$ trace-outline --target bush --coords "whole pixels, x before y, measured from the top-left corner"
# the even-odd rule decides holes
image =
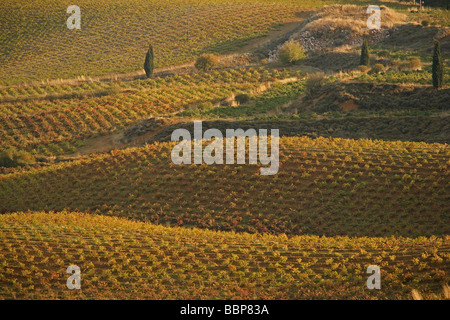
[[[208,111],[212,109],[213,108],[213,104],[211,102],[207,101],[205,102],[200,102],[197,107],[197,109],[204,111]]]
[[[282,63],[287,64],[294,64],[300,61],[306,57],[303,47],[298,43],[293,41],[287,41],[281,48],[279,52],[279,59]]]
[[[110,95],[114,96],[119,94],[122,90],[120,86],[116,83],[114,83],[108,88],[104,90],[105,95]]]
[[[322,87],[325,83],[326,80],[325,75],[323,72],[319,72],[312,75],[310,75],[306,81],[305,86],[305,93],[307,97],[311,97],[317,93]]]
[[[359,65],[358,67],[359,71],[361,71],[363,73],[367,73],[369,70],[371,68],[365,65]]]
[[[204,54],[198,58],[195,63],[195,68],[200,71],[208,71],[210,70],[218,64],[218,58],[216,55],[212,54]]]
[[[404,67],[408,69],[409,70],[416,70],[421,69],[422,65],[421,59],[418,57],[410,57],[408,61],[406,63],[405,61]]]
[[[381,72],[384,72],[385,71],[385,67],[381,64],[375,64],[371,69],[369,72],[369,74],[377,74]]]
[[[380,57],[386,58],[390,58],[391,54],[388,50],[383,50],[379,52],[378,55]]]
[[[429,21],[428,20],[424,20],[421,22],[422,26],[426,26],[424,27],[429,26]]]
[[[417,70],[421,68],[422,67],[422,63],[419,57],[410,57],[407,61],[403,61],[399,59],[390,62],[390,69],[391,69],[395,71],[402,71]]]
[[[399,71],[402,67],[403,63],[400,59],[397,59],[390,62],[390,68],[395,71]]]
[[[34,156],[29,153],[25,151],[19,151],[15,148],[11,147],[11,148],[1,151],[0,152],[0,167],[13,167],[29,165],[35,163],[35,159]]]
[[[235,96],[235,101],[239,104],[243,104],[247,103],[250,99],[250,96],[248,94],[242,93],[243,94],[239,94]]]

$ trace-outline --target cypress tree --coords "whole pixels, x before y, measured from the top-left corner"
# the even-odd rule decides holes
[[[147,77],[149,77],[153,74],[154,66],[154,59],[153,48],[151,44],[150,44],[145,58],[144,67],[145,72]]]
[[[367,38],[364,37],[362,46],[361,51],[360,65],[362,65],[369,66],[370,60],[369,55],[368,42]]]
[[[440,42],[435,40],[433,59],[432,69],[432,73],[433,87],[437,89],[438,88],[442,87],[443,83],[443,62],[442,57],[440,51]]]

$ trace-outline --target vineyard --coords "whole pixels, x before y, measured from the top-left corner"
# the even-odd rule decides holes
[[[81,29],[69,30],[66,25],[68,2],[60,0],[0,1],[0,232],[0,299],[385,299],[450,299],[450,108],[450,49],[449,10],[427,8],[417,13],[418,3],[409,1],[329,0],[133,0],[81,0]],[[228,129],[279,131],[279,161],[276,175],[261,175],[261,144],[258,164],[249,164],[250,139],[245,140],[246,164],[174,164],[172,133],[180,129],[194,137],[194,121],[202,121],[202,130],[218,129],[224,136]],[[381,5],[382,30],[366,30],[367,5]],[[81,268],[81,289],[68,290],[66,269],[73,264]],[[373,290],[367,286],[367,267],[375,265],[381,269],[381,289]],[[362,38],[367,36],[370,65],[362,66]],[[287,47],[299,58],[287,63],[278,58]],[[202,70],[195,60],[207,52],[212,66]],[[152,51],[143,62],[150,43],[154,51],[154,72],[150,75]],[[265,151],[276,154],[272,137]],[[433,86],[440,71],[442,87]]]
[[[0,178],[0,211],[5,212],[29,210],[75,210],[137,219],[163,225],[206,228],[214,230],[255,232],[294,235],[307,234],[333,236],[337,235],[360,236],[397,236],[412,237],[450,234],[448,190],[450,186],[449,171],[449,150],[446,145],[405,142],[394,142],[324,138],[280,138],[280,166],[278,174],[272,177],[260,176],[257,165],[174,165],[169,155],[174,143],[157,143],[138,148],[130,148],[71,163],[62,163],[48,168],[10,174]]]
[[[346,3],[364,5],[373,4],[366,0],[276,0],[272,1],[260,0],[249,2],[245,0],[204,0],[200,1],[182,0],[169,1],[145,0],[133,1],[132,5],[119,0],[102,1],[101,7],[95,0],[84,0],[81,6],[81,30],[68,30],[64,23],[69,16],[66,12],[67,2],[60,0],[53,1],[45,0],[21,1],[5,0],[0,5],[0,27],[3,31],[0,36],[0,85],[14,85],[51,79],[99,76],[132,72],[142,69],[143,57],[149,42],[155,47],[156,67],[175,65],[191,61],[200,54],[207,52],[225,53],[230,52],[246,45],[249,40],[264,36],[271,30],[278,28],[280,24],[297,19],[296,14],[307,8],[315,8],[325,5]],[[448,24],[448,15],[443,11],[435,10],[424,13],[428,18],[442,24]],[[392,2],[390,6],[405,11],[409,5]],[[415,15],[409,15],[413,22],[419,18]]]
[[[252,3],[245,1],[214,0],[192,1],[181,0],[171,1],[142,0],[134,1],[132,5],[118,0],[103,1],[101,6],[94,0],[82,1],[82,30],[68,30],[65,25],[67,2],[63,1],[36,1],[23,2],[3,1],[0,5],[0,27],[3,31],[0,37],[0,62],[2,66],[0,73],[0,84],[9,85],[33,81],[62,78],[73,78],[79,76],[97,76],[131,72],[142,69],[143,59],[148,43],[152,43],[155,49],[156,63],[157,67],[174,65],[190,61],[200,54],[209,51],[220,53],[227,52],[245,45],[248,40],[262,36],[272,29],[294,17],[295,12],[301,11],[299,4],[284,1],[268,2],[263,0]]]
[[[304,81],[291,81],[305,78],[305,73],[297,70],[248,67],[237,69],[221,70],[200,74],[184,74],[170,77],[119,82],[92,82],[75,85],[55,85],[0,89],[0,133],[5,138],[0,141],[0,148],[16,147],[36,154],[47,155],[60,155],[76,152],[84,143],[85,139],[113,134],[129,127],[137,121],[158,115],[209,119],[234,118],[239,119],[266,116],[299,97],[304,92]],[[330,78],[332,83],[322,89],[318,94],[312,111],[322,113],[326,111],[343,111],[337,101],[344,102],[358,96],[359,111],[353,111],[354,116],[366,117],[368,111],[372,113],[389,112],[395,111],[397,115],[406,115],[413,110],[439,111],[448,109],[449,90],[443,90],[438,94],[431,92],[426,88],[403,87],[384,85],[374,86],[370,84],[374,76],[365,75],[358,78],[369,83],[351,84],[343,83]],[[253,101],[233,108],[219,105],[223,100],[240,93],[246,93],[252,95]],[[291,110],[301,110],[302,106],[298,106],[294,103],[289,106]],[[387,83],[385,74],[377,82]],[[382,92],[393,91],[390,95],[383,96]]]
[[[22,88],[12,88],[0,90],[0,101],[3,97],[5,102],[0,105],[0,133],[5,139],[0,140],[0,147],[13,146],[43,154],[58,154],[74,152],[80,144],[80,140],[98,135],[105,135],[127,126],[140,119],[154,115],[169,114],[206,102],[216,103],[234,93],[251,92],[262,86],[266,87],[275,81],[302,75],[298,71],[269,70],[261,68],[245,68],[220,71],[204,74],[188,74],[172,77],[130,81],[119,83],[87,83],[75,86],[71,85],[59,85]],[[9,98],[13,102],[6,102]]]
[[[67,212],[55,213],[29,213],[23,214],[9,214],[0,216],[0,236],[2,243],[0,250],[0,297],[20,299],[236,299],[362,299],[409,298],[410,290],[419,290],[425,297],[443,299],[441,281],[448,281],[450,257],[450,244],[448,239],[433,238],[364,238],[301,236],[288,238],[284,236],[228,233],[196,229],[171,228],[109,217]],[[371,291],[364,285],[367,277],[366,267],[374,262],[383,268],[383,290]],[[83,270],[81,279],[82,289],[71,291],[65,287],[67,265],[76,264]]]

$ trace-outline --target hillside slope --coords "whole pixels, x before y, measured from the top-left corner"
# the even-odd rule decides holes
[[[393,142],[331,138],[280,138],[280,166],[278,174],[271,176],[261,176],[257,165],[176,165],[172,163],[170,155],[174,143],[157,143],[139,148],[132,148],[121,151],[114,150],[107,154],[69,163],[53,165],[44,169],[20,172],[0,176],[0,212],[10,212],[26,210],[54,210],[71,209],[144,220],[163,225],[208,228],[214,230],[225,230],[272,233],[327,235],[370,236],[388,236],[392,235],[410,237],[450,234],[449,167],[449,149],[447,145],[406,142]]]
[[[79,4],[81,12],[81,30],[69,30],[66,25],[68,2],[63,0],[19,1],[8,0],[0,2],[0,27],[3,31],[0,35],[0,62],[2,66],[0,73],[0,85],[9,85],[41,80],[126,73],[142,69],[149,42],[154,46],[156,67],[176,65],[192,60],[199,55],[206,52],[230,52],[246,44],[249,40],[265,35],[276,26],[293,19],[300,8],[298,4],[279,1],[269,3],[265,1],[247,1],[209,0],[194,1],[176,0],[169,1],[143,0],[130,1],[114,0],[106,0],[102,1],[86,0]]]
[[[9,214],[0,216],[0,299],[233,299],[411,299],[411,290],[415,289],[423,293],[425,298],[442,298],[442,285],[448,283],[450,244],[448,240],[434,237],[416,239],[400,238],[296,237],[238,234],[195,229],[169,228],[115,218],[76,213],[29,213],[23,214]],[[366,284],[368,276],[366,270],[368,266],[377,263],[382,269],[382,290],[368,290]],[[65,271],[69,265],[77,265],[81,272],[81,290],[67,290],[66,281],[69,276]]]

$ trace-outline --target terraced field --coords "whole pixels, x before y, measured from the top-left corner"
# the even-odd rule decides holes
[[[450,242],[441,238],[365,238],[301,236],[293,237],[252,234],[238,234],[195,229],[170,228],[116,218],[69,212],[53,213],[30,213],[24,214],[9,214],[0,216],[0,238],[2,242],[0,249],[0,297],[20,299],[58,298],[69,299],[265,299],[353,299],[408,298],[412,289],[418,289],[425,298],[442,298],[441,283],[448,280],[450,253]],[[368,290],[365,284],[367,278],[366,267],[375,262],[382,268],[383,290]],[[81,290],[68,291],[65,283],[68,276],[65,272],[68,265],[77,264],[81,269]]]

